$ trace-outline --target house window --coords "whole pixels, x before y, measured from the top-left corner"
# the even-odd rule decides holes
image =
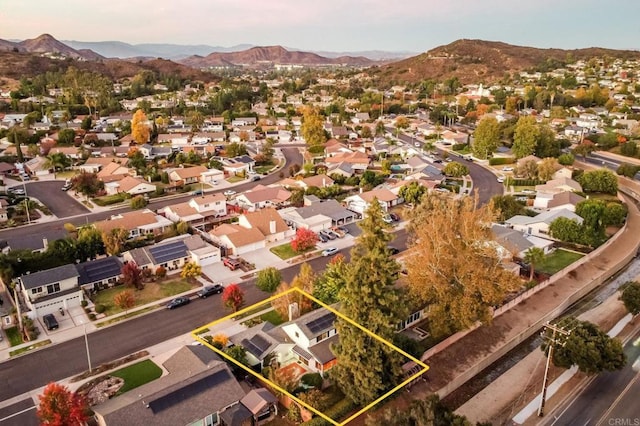
[[[47,285],[47,293],[50,294],[55,293],[60,291],[60,284],[58,283],[55,283]]]
[[[327,338],[328,336],[329,338],[329,331],[323,333],[317,337],[316,341],[319,342],[322,340]]]
[[[36,287],[38,288],[33,288],[31,291],[31,293],[35,295],[36,294],[42,293],[43,289],[42,287]]]

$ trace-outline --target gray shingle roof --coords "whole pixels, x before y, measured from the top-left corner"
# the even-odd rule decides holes
[[[79,277],[79,273],[74,265],[69,264],[54,268],[21,276],[20,279],[22,282],[25,289],[30,289],[72,278]]]
[[[122,263],[116,256],[112,256],[81,263],[76,266],[79,276],[79,284],[82,285],[92,283],[119,276],[121,273],[122,267]]]

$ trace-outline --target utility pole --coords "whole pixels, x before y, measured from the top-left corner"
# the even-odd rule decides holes
[[[571,335],[571,331],[567,331],[553,324],[548,323],[545,325],[545,329],[542,333],[544,334],[547,328],[552,330],[552,335],[548,345],[548,348],[546,364],[543,381],[542,391],[540,404],[538,412],[538,417],[542,417],[544,414],[544,408],[546,396],[548,381],[548,373],[551,360],[552,359],[554,346],[558,343],[556,339],[557,332],[558,333],[565,336]]]

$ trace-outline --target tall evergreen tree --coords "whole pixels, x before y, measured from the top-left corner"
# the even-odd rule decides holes
[[[390,256],[387,245],[393,236],[387,232],[388,226],[383,220],[383,210],[375,198],[361,223],[362,232],[351,252],[351,260],[345,272],[345,283],[339,295],[341,313],[387,341],[391,341],[397,324],[408,314],[402,301],[402,293],[393,286],[400,266]],[[398,383],[401,376],[401,366],[404,358],[389,347],[346,321],[338,318],[336,325],[340,342],[333,348],[338,364],[332,369],[332,376],[345,394],[357,404],[367,404]]]

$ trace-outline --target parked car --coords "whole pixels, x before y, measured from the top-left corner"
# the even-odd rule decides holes
[[[325,243],[329,241],[329,238],[327,237],[322,233],[318,233],[318,238],[320,242]]]
[[[395,255],[399,253],[401,251],[397,248],[392,246],[389,246],[387,247],[391,255]]]
[[[328,230],[321,230],[319,233],[319,234],[324,236],[325,237],[329,240],[335,240],[336,238],[337,237],[333,234],[326,231]]]
[[[63,191],[67,191],[72,188],[73,185],[72,184],[69,180],[68,182],[67,180],[61,189]]]
[[[515,169],[514,168],[509,166],[504,166],[503,168],[502,166],[502,171],[511,172]]]
[[[333,233],[339,237],[337,238],[343,238],[346,234],[347,233],[343,230],[337,227],[333,227],[329,230]]]
[[[54,330],[59,328],[59,325],[54,315],[52,314],[47,314],[43,316],[43,321],[48,331]]]
[[[385,223],[389,224],[393,223],[393,221],[392,217],[388,214],[385,214],[382,219]]]
[[[239,260],[228,257],[224,257],[223,260],[223,265],[233,271],[239,268],[241,264]]]
[[[227,190],[223,192],[223,195],[228,196],[226,197],[231,196],[236,194],[236,191],[234,190]]]
[[[9,188],[8,191],[15,195],[25,195],[25,193],[24,189],[20,188]]]
[[[341,238],[345,235],[341,235],[340,233],[336,232],[332,229],[327,229],[329,230],[325,230],[326,233],[330,235],[332,235],[336,238]]]
[[[331,256],[339,252],[339,249],[334,247],[333,247],[323,250],[322,255],[322,256],[326,257]]]
[[[400,217],[397,214],[393,213],[389,213],[389,215],[392,219],[393,221],[398,222],[400,221]]]
[[[190,303],[190,299],[187,297],[181,296],[171,300],[166,306],[167,309],[173,309]]]
[[[203,190],[199,189],[197,190],[195,190],[191,192],[191,195],[194,196],[203,195]]]
[[[197,292],[198,297],[203,298],[203,299],[208,297],[209,296],[222,293],[224,291],[224,287],[223,286],[219,284],[214,284],[216,285],[206,286],[201,290]]]
[[[258,175],[256,175],[252,177],[251,180],[252,182],[257,181],[258,181],[262,178]]]

